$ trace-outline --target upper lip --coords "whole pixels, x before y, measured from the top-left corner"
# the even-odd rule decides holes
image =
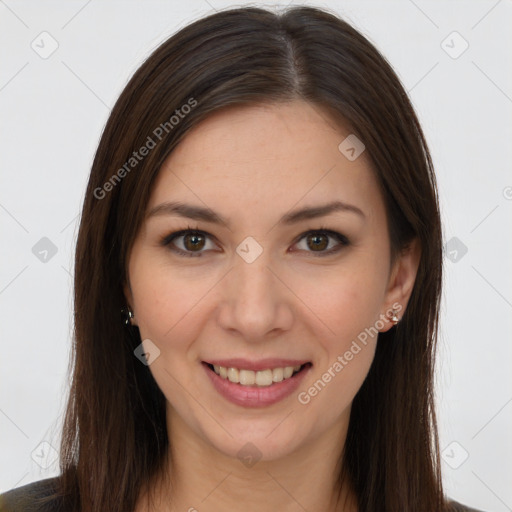
[[[273,358],[269,358],[258,360],[258,361],[241,358],[232,358],[228,359],[219,359],[204,361],[205,363],[228,368],[247,369],[245,370],[259,371],[269,369],[287,367],[292,367],[308,363],[310,361],[295,359]]]

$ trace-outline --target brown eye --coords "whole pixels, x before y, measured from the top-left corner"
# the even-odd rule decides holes
[[[329,244],[329,237],[324,234],[312,234],[307,236],[307,243],[308,247],[315,251],[318,250],[323,251]]]
[[[194,233],[188,234],[183,236],[183,243],[186,249],[191,251],[200,250],[204,247],[205,243],[205,237],[201,234]]]
[[[210,236],[200,231],[191,229],[187,229],[172,233],[161,240],[161,245],[168,246],[170,250],[180,255],[195,257],[201,257],[205,251],[204,250],[208,240],[210,239]],[[212,247],[206,248],[208,249],[215,247],[211,241],[210,243]]]
[[[326,256],[340,251],[344,247],[349,245],[350,243],[347,237],[337,232],[329,230],[317,230],[315,231],[310,231],[302,235],[297,243],[298,244],[305,242],[300,249],[313,254],[315,256]],[[334,240],[334,243],[330,243]]]

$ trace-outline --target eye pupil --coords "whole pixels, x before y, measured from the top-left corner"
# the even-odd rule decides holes
[[[201,245],[201,240],[204,245],[204,238],[202,235],[196,233],[194,234],[188,234],[184,236],[184,243],[185,247],[189,250],[198,249],[196,248],[202,249],[203,245]],[[189,246],[188,242],[192,243],[193,244]]]
[[[324,249],[327,247],[328,243],[327,237],[325,235],[315,234],[308,237],[308,240],[313,240],[313,244],[312,248],[320,249]],[[323,242],[322,244],[322,240],[323,238]]]

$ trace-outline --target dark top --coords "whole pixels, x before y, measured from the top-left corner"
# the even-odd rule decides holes
[[[53,493],[58,477],[54,477],[34,482],[12,490],[0,495],[0,512],[65,512],[60,499],[56,498],[48,500],[48,497]],[[448,501],[449,507],[446,512],[483,512],[466,506],[454,501]]]

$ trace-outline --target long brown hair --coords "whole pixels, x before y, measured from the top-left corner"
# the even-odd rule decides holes
[[[414,288],[401,324],[380,336],[375,357],[367,378],[353,401],[348,433],[340,467],[349,477],[357,496],[360,512],[440,512],[444,506],[434,402],[434,364],[442,274],[442,237],[436,183],[432,162],[422,130],[406,92],[388,62],[369,41],[347,23],[327,11],[303,6],[277,13],[253,7],[224,10],[189,24],[163,43],[138,69],[115,104],[104,130],[93,163],[83,208],[76,250],[74,311],[75,327],[72,382],[63,431],[61,451],[61,491],[70,510],[124,512],[133,510],[143,485],[164,469],[168,448],[164,397],[148,370],[132,353],[140,341],[137,329],[125,328],[120,311],[126,304],[123,292],[129,251],[143,219],[154,180],[162,164],[185,134],[211,113],[228,106],[300,99],[328,110],[364,142],[386,204],[393,256],[417,236],[423,249]]]

